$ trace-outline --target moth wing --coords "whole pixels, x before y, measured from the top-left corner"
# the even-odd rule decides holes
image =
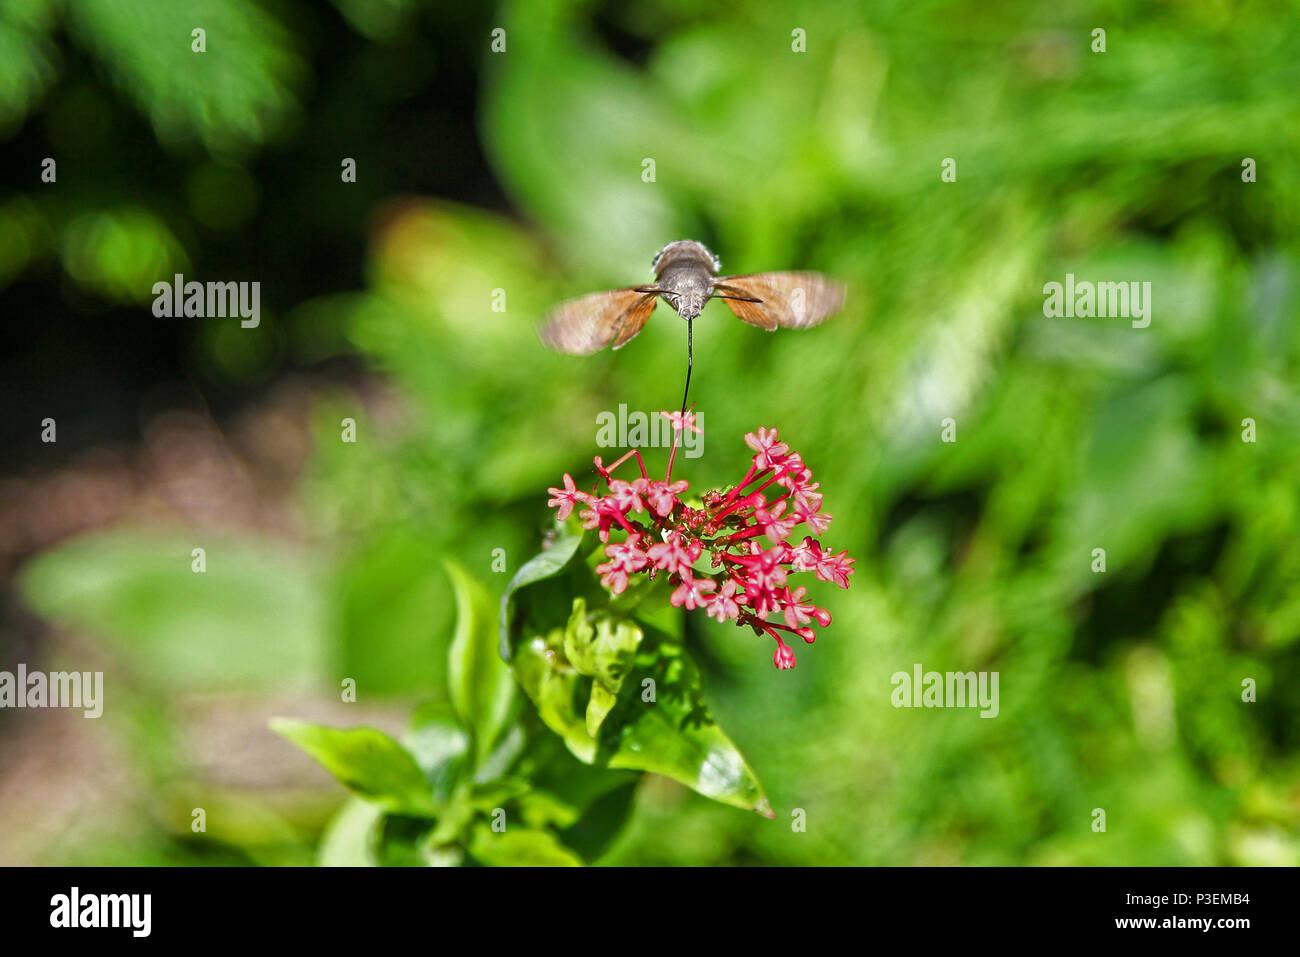
[[[552,310],[539,330],[540,340],[550,348],[570,355],[589,355],[610,346],[619,348],[636,335],[643,327],[654,307],[657,294],[636,288],[630,288],[593,293],[564,302]]]
[[[656,304],[658,293],[653,292],[643,294],[640,299],[636,300],[627,312],[622,321],[612,347],[615,351],[620,349],[639,333],[646,323]]]
[[[803,329],[819,324],[842,307],[845,299],[845,286],[816,272],[790,271],[719,277],[714,284],[714,293],[729,297],[723,299],[736,316],[746,322],[770,331],[780,328]]]

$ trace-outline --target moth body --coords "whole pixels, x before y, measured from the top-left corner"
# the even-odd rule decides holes
[[[678,240],[665,245],[653,259],[654,283],[593,293],[560,304],[552,311],[538,332],[544,344],[557,351],[578,355],[590,354],[605,348],[620,349],[640,332],[660,298],[688,322],[688,352],[691,324],[711,298],[723,299],[737,319],[767,331],[807,328],[819,324],[843,306],[844,286],[818,273],[799,271],[720,276],[720,260],[702,244],[693,240]]]
[[[720,262],[704,245],[692,240],[682,240],[668,244],[656,256],[652,264],[660,297],[684,319],[692,319],[698,316],[713,292],[715,278],[720,268]]]

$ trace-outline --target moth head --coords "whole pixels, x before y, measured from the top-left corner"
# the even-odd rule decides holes
[[[681,297],[681,301],[676,310],[685,318],[696,318],[701,312],[708,297],[696,292],[686,294]]]
[[[670,291],[663,293],[663,297],[682,318],[692,319],[699,316],[707,300],[707,296],[701,293],[690,291],[685,292]]]

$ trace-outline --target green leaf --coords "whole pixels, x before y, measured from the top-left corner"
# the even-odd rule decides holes
[[[585,724],[588,735],[595,737],[604,721],[617,702],[617,695],[598,682],[593,683],[591,694],[585,713]]]
[[[464,855],[463,849],[455,846],[439,847],[426,845],[421,849],[426,865],[436,867],[446,867],[459,866],[463,863]]]
[[[628,621],[605,616],[592,620],[586,613],[586,601],[580,597],[574,599],[573,608],[565,633],[564,646],[565,655],[579,673],[592,676],[594,680],[585,715],[585,724],[588,735],[594,738],[602,723],[617,702],[617,694],[632,664],[643,632]]]
[[[528,755],[522,764],[530,766],[529,776],[535,788],[546,792],[583,812],[614,790],[637,783],[643,775],[629,771],[615,771],[582,763],[570,751],[559,737],[552,734],[537,734],[530,743]]]
[[[362,797],[389,811],[415,816],[433,817],[435,808],[429,783],[414,757],[395,740],[378,730],[367,728],[338,729],[290,719],[271,719],[270,727],[303,749],[344,785]]]
[[[562,739],[575,757],[589,765],[595,761],[597,748],[595,739],[587,732],[585,712],[590,696],[590,684],[561,656],[565,630],[557,628],[544,637],[534,637],[517,649],[514,661],[514,673],[521,686],[534,703],[543,722]]]
[[[593,676],[600,684],[617,694],[634,662],[636,652],[642,637],[642,630],[628,619],[621,619],[606,615],[588,617],[585,599],[574,598],[573,609],[565,634],[564,647],[565,655],[580,673]]]
[[[524,751],[527,741],[522,728],[516,723],[507,732],[493,751],[475,768],[474,779],[475,783],[485,783],[501,777],[511,770]]]
[[[544,830],[511,827],[501,832],[495,832],[485,823],[475,828],[469,850],[470,854],[481,863],[491,866],[582,866],[582,860],[570,850],[562,845],[556,837]]]
[[[701,696],[699,669],[679,645],[647,628],[646,646],[637,656],[637,668],[629,687],[620,697],[620,708],[606,719],[602,739],[613,729],[613,742],[601,746],[608,751],[607,766],[647,771],[666,775],[712,799],[771,817],[775,817],[759,782],[734,743],[714,721]],[[653,687],[655,700],[644,700]]]
[[[376,804],[357,798],[351,798],[336,814],[327,826],[322,836],[318,854],[319,866],[336,867],[372,866],[377,864],[376,844],[381,820],[385,810]]]
[[[404,736],[403,743],[424,773],[432,788],[435,799],[440,803],[447,800],[462,778],[469,764],[470,737],[460,726],[451,709],[443,703],[428,702],[419,706],[414,713],[410,731]]]
[[[502,599],[501,630],[504,656],[511,658],[516,679],[537,708],[540,719],[562,739],[573,756],[587,765],[662,773],[715,800],[771,816],[771,808],[757,780],[731,739],[714,723],[701,695],[699,672],[678,641],[665,631],[630,617],[612,603],[587,566],[583,534],[572,518],[566,525],[557,524],[553,544],[521,568]]]
[[[584,763],[664,774],[715,800],[771,816],[771,808],[757,780],[731,739],[716,725],[702,699],[699,671],[679,643],[662,631],[603,610],[588,611],[585,599],[573,598],[571,612],[563,628],[556,627],[543,634],[521,635],[515,647],[514,669],[517,680],[535,704],[542,721],[563,739],[572,754]],[[605,681],[618,685],[615,692]]]
[[[11,3],[0,14],[0,131],[7,133],[19,124],[58,78],[58,51],[39,21],[45,19],[33,11],[27,17]]]
[[[508,667],[499,655],[493,635],[493,618],[491,602],[484,588],[454,562],[444,562],[452,581],[457,603],[457,623],[449,654],[449,678],[451,699],[463,725],[469,730],[474,741],[476,759],[481,760],[491,751],[507,722],[514,694],[514,684]]]
[[[577,555],[585,536],[580,527],[571,519],[569,523],[556,523],[552,543],[523,565],[513,577],[502,597],[500,609],[500,656],[507,661],[511,660],[514,648],[512,638],[520,629],[528,626],[527,615],[528,609],[517,610],[513,600],[515,593],[530,586],[557,576],[566,569]],[[516,611],[522,611],[518,617]]]
[[[467,796],[463,795],[441,808],[436,825],[428,837],[426,844],[434,848],[446,846],[461,841],[463,834],[475,818],[477,809]]]

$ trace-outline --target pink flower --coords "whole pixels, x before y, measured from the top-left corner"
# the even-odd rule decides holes
[[[736,619],[740,612],[739,606],[734,599],[737,589],[736,581],[728,577],[716,594],[712,595],[706,604],[707,614],[720,622]]]
[[[786,518],[781,518],[787,507],[787,501],[780,501],[769,511],[761,507],[754,509],[754,518],[770,542],[777,544],[783,543],[785,539],[793,530],[799,520],[796,514],[792,514]]]
[[[617,595],[625,591],[629,582],[628,573],[623,569],[607,562],[597,566],[594,571],[601,576],[600,581],[612,594]]]
[[[849,585],[848,577],[854,572],[854,559],[848,555],[847,551],[841,551],[837,556],[830,556],[829,551],[822,551],[816,566],[816,577],[823,581],[833,582],[841,588],[847,589]]]
[[[684,481],[673,482],[652,480],[647,483],[645,495],[650,507],[654,514],[662,518],[669,516],[679,501],[678,495],[688,488],[688,483]]]
[[[807,535],[801,544],[790,548],[788,554],[792,565],[792,569],[796,571],[814,571],[821,559],[822,551],[820,545],[817,540]]]
[[[778,589],[786,586],[787,572],[783,565],[788,562],[788,546],[781,544],[769,550],[736,559],[734,560],[748,569],[749,577],[755,584],[774,589]]]
[[[553,496],[548,502],[548,506],[557,507],[557,516],[560,521],[566,520],[573,510],[576,503],[590,501],[590,495],[577,489],[570,474],[564,473],[564,488],[548,488],[549,493]]]
[[[605,554],[609,560],[606,564],[630,573],[638,572],[649,563],[649,558],[641,546],[641,538],[638,534],[630,537],[624,543],[611,543],[605,546]],[[600,570],[601,566],[597,566],[596,571]]]
[[[703,547],[696,541],[684,539],[679,531],[674,530],[665,542],[656,543],[649,548],[649,556],[655,567],[663,571],[689,574],[691,566],[701,553]]]
[[[692,610],[705,604],[708,592],[713,591],[717,586],[716,582],[708,578],[696,580],[688,572],[682,575],[682,582],[673,593],[670,599],[671,604],[675,607],[684,607],[688,610]]]
[[[672,575],[671,605],[688,610],[702,609],[719,622],[731,621],[775,640],[774,663],[778,669],[794,668],[795,657],[781,633],[813,643],[817,628],[830,625],[831,613],[812,602],[805,586],[788,583],[791,575],[813,573],[816,579],[847,588],[854,563],[845,551],[834,555],[817,540],[832,519],[820,511],[824,499],[801,455],[779,439],[777,430],[762,428],[744,437],[753,453],[752,464],[738,485],[703,492],[697,508],[682,500],[690,485],[672,478],[672,454],[664,479],[650,479],[638,450],[631,450],[607,467],[598,456],[593,466],[608,490],[604,495],[579,491],[566,473],[563,488],[549,489],[559,518],[566,519],[579,504],[583,528],[595,530],[605,545],[605,560],[594,568],[603,586],[616,595],[626,591],[633,575]],[[691,414],[664,413],[678,431],[700,431]],[[628,480],[612,477],[619,468],[633,459],[641,474]],[[797,546],[788,541],[801,524],[810,531]],[[707,550],[709,571],[696,571],[696,565]],[[624,539],[611,541],[611,535],[622,532]]]
[[[792,590],[788,589],[783,610],[783,616],[786,623],[791,629],[796,629],[812,619],[813,613],[819,610],[815,605],[803,601],[807,589],[801,585]]]
[[[756,452],[754,459],[754,465],[761,470],[772,468],[780,464],[790,449],[786,443],[778,441],[778,433],[776,429],[766,429],[760,427],[756,433],[747,433],[744,438],[747,445]]]
[[[820,483],[814,483],[807,486],[801,486],[792,491],[791,499],[796,511],[803,514],[811,514],[817,512],[821,507],[824,496],[815,490],[820,487]]]
[[[781,611],[782,604],[780,591],[767,586],[750,583],[745,592],[746,603],[753,609],[755,615],[762,618]]]
[[[814,514],[800,513],[800,519],[817,535],[821,535],[828,529],[833,516],[825,513],[818,513]]]
[[[779,464],[779,473],[778,484],[792,490],[800,488],[810,481],[812,476],[811,470],[805,468],[801,455],[797,452],[792,452]]]
[[[582,510],[579,514],[584,529],[591,530],[597,530],[599,539],[603,542],[608,542],[611,527],[615,521],[616,512],[602,500],[593,500],[591,507]]]
[[[672,426],[675,431],[681,431],[684,429],[688,429],[695,433],[703,434],[703,429],[695,425],[696,414],[691,413],[673,412],[661,411],[660,415],[669,420]]]
[[[641,497],[647,483],[647,479],[639,478],[631,483],[616,479],[608,482],[609,494],[606,499],[625,514],[632,512],[642,512],[646,509]]]

